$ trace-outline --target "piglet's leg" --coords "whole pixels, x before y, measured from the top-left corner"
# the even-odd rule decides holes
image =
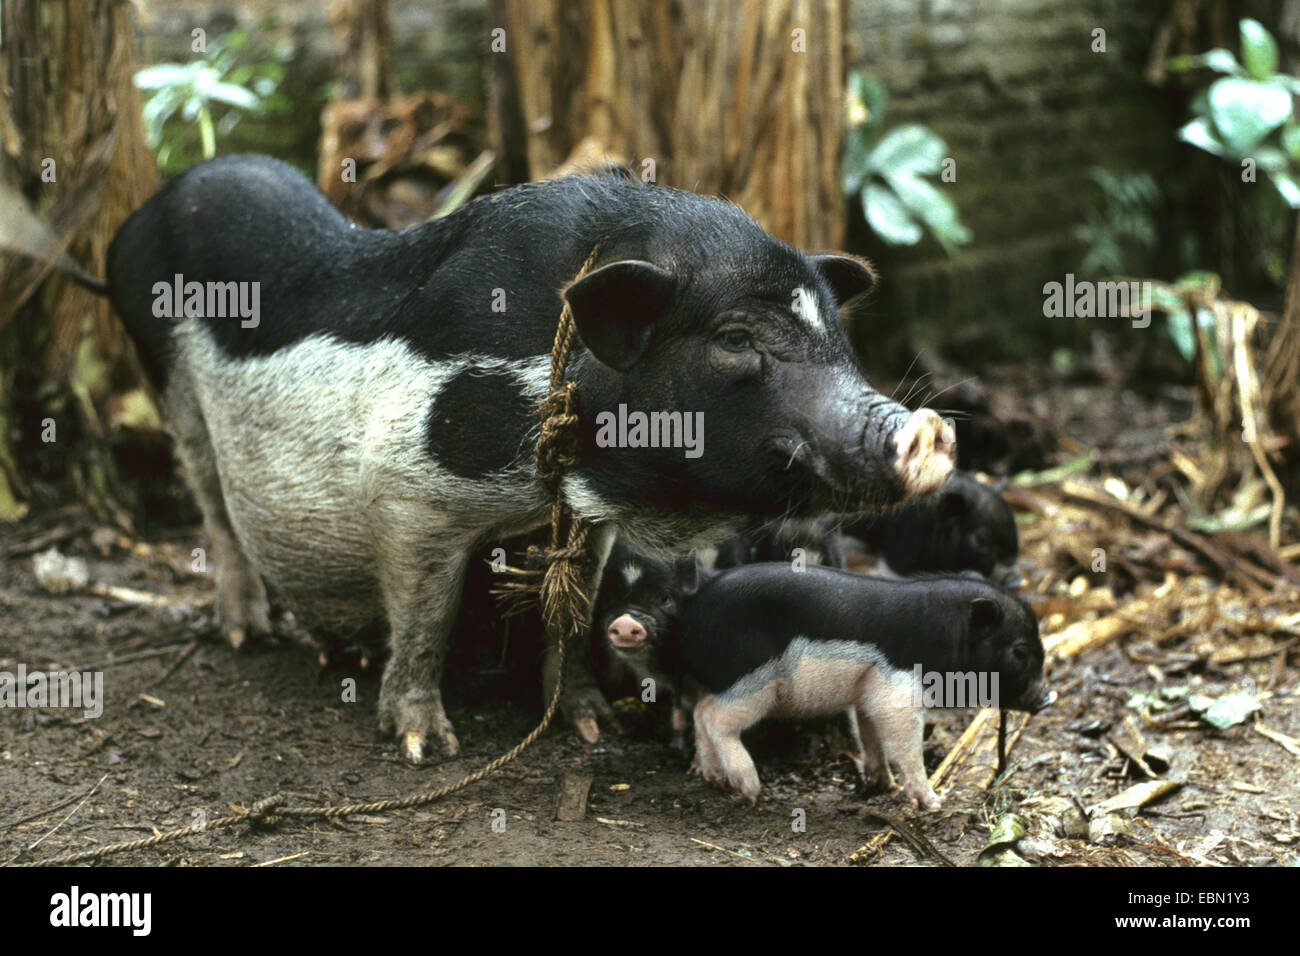
[[[752,804],[756,803],[761,786],[753,760],[741,741],[740,735],[770,712],[776,701],[775,687],[771,685],[744,697],[705,697],[697,706],[695,711],[697,748],[702,736],[707,745],[711,746],[728,784],[744,796]],[[706,771],[705,778],[711,779]]]
[[[713,699],[712,695],[706,695],[698,701],[693,712],[695,747],[695,753],[689,772],[702,776],[707,782],[722,784],[725,780],[725,774],[713,742],[709,736],[701,719],[701,710],[712,705]]]
[[[852,735],[857,748],[857,755],[853,758],[867,792],[898,789],[869,713],[856,706],[848,709],[847,714]]]
[[[925,773],[922,750],[923,709],[915,703],[911,682],[900,680],[890,681],[874,667],[864,683],[864,692],[858,708],[869,720],[886,758],[898,768],[904,793],[912,804],[931,811],[940,809],[941,803],[931,787]]]

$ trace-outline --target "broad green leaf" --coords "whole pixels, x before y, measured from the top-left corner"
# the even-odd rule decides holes
[[[895,175],[887,177],[900,200],[914,216],[921,219],[931,230],[950,255],[954,251],[954,247],[970,241],[971,233],[960,222],[955,204],[931,183],[918,177],[907,175]]]
[[[1286,154],[1281,150],[1271,146],[1261,146],[1251,154],[1259,169],[1272,173],[1280,170],[1285,172],[1289,166]]]
[[[260,104],[256,95],[242,87],[223,82],[214,82],[208,90],[208,95],[213,99],[241,109],[254,110],[258,108]]]
[[[189,83],[194,73],[193,65],[187,65],[163,63],[141,69],[134,74],[133,80],[137,88],[147,90],[155,90],[182,83]]]
[[[1023,822],[1016,814],[1006,813],[999,818],[990,835],[988,842],[979,855],[977,862],[982,866],[1029,866],[1029,864],[1015,852],[1015,844],[1027,831]]]
[[[1183,309],[1167,311],[1166,325],[1170,337],[1182,358],[1189,363],[1193,361],[1195,356],[1195,344],[1190,315]]]
[[[862,125],[866,130],[878,130],[883,119],[888,98],[886,89],[883,83],[875,77],[861,72],[856,72],[850,75],[847,92],[850,112],[854,112],[854,102],[858,105],[865,114]]]
[[[1300,162],[1300,126],[1293,122],[1289,122],[1283,127],[1280,138],[1282,146],[1293,161]]]
[[[1200,67],[1205,67],[1220,73],[1232,75],[1239,75],[1244,72],[1234,56],[1228,49],[1216,48],[1200,55],[1183,55],[1170,58],[1167,62],[1167,69],[1173,72],[1181,72]]]
[[[922,229],[912,218],[893,192],[881,185],[869,183],[862,192],[863,208],[868,224],[887,243],[898,245],[912,245],[920,241]]]
[[[1191,695],[1188,699],[1189,707],[1200,715],[1203,720],[1220,729],[1225,729],[1244,722],[1250,715],[1260,710],[1260,704],[1257,696],[1246,691],[1239,690],[1224,694],[1217,698],[1212,698],[1202,695]]]
[[[1223,143],[1219,141],[1208,118],[1204,117],[1198,117],[1187,124],[1178,131],[1178,136],[1185,141],[1214,155],[1224,158],[1231,158],[1230,153]]]
[[[1212,119],[1219,136],[1236,157],[1246,156],[1266,135],[1291,117],[1292,99],[1288,92],[1276,86],[1232,77],[1217,80],[1210,88],[1208,95]]]
[[[1248,73],[1257,80],[1264,80],[1276,72],[1278,64],[1278,49],[1273,37],[1257,20],[1247,18],[1240,21],[1239,28],[1242,50],[1242,59]]]
[[[850,129],[846,137],[845,152],[842,165],[842,188],[845,196],[852,196],[860,190],[864,181],[870,172],[868,161],[870,146],[868,139],[862,128]]]
[[[1269,175],[1270,180],[1286,202],[1294,209],[1300,209],[1300,186],[1288,170],[1270,170]]]
[[[940,171],[945,151],[945,145],[941,139],[925,127],[912,124],[893,129],[882,138],[868,158],[869,168],[886,176],[913,174],[934,174]]]

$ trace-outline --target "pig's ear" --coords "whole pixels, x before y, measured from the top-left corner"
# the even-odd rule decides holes
[[[693,596],[699,588],[699,568],[694,550],[689,555],[677,557],[674,563],[674,571],[677,586],[682,596],[687,597]]]
[[[1002,621],[1002,610],[996,601],[988,598],[973,598],[970,604],[970,625],[973,630],[981,630],[995,626]]]
[[[823,253],[811,255],[812,262],[831,287],[838,305],[842,305],[875,287],[877,275],[870,262],[863,258],[840,253]]]
[[[594,270],[565,289],[564,296],[571,307],[577,330],[582,342],[599,361],[619,371],[626,371],[640,359],[646,348],[655,322],[669,310],[677,287],[674,278],[664,269],[642,260],[623,260]]]
[[[940,493],[938,501],[938,507],[940,515],[951,518],[961,517],[969,511],[967,499],[958,491],[945,491]]]

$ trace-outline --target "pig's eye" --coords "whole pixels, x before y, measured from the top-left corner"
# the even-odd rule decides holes
[[[673,596],[670,594],[665,593],[660,596],[659,600],[661,605],[664,609],[671,610],[675,603]]]
[[[1010,650],[1010,655],[1014,663],[1021,666],[1029,664],[1029,654],[1027,649],[1021,645],[1015,645]]]
[[[717,341],[722,347],[731,351],[742,351],[752,348],[753,343],[752,338],[748,332],[742,329],[727,329],[719,334]]]

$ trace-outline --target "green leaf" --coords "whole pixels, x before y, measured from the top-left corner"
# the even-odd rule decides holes
[[[910,174],[936,174],[941,170],[945,149],[942,139],[923,126],[912,124],[893,129],[882,138],[868,158],[868,168],[887,177]]]
[[[863,128],[859,127],[848,131],[846,138],[845,153],[842,165],[842,188],[845,196],[852,196],[860,190],[865,179],[871,173],[867,162],[871,147]]]
[[[1218,138],[1208,118],[1204,117],[1199,117],[1187,124],[1178,131],[1178,137],[1191,144],[1221,158],[1232,158],[1228,149]]]
[[[1276,72],[1278,64],[1278,48],[1271,34],[1255,19],[1241,19],[1239,26],[1243,61],[1248,73],[1257,80],[1264,80]]]
[[[1245,156],[1270,132],[1292,116],[1292,98],[1288,92],[1276,86],[1230,77],[1216,81],[1209,89],[1208,98],[1214,125],[1222,140],[1237,158]]]
[[[215,82],[208,88],[208,95],[213,99],[241,109],[250,110],[256,110],[260,104],[258,97],[250,91],[238,86],[223,82]]]
[[[133,80],[137,88],[144,90],[157,90],[162,88],[191,82],[194,72],[193,65],[187,65],[168,63],[163,63],[141,69],[134,74]]]
[[[1190,316],[1186,310],[1169,310],[1166,319],[1166,325],[1169,335],[1178,351],[1186,362],[1191,363],[1195,356],[1195,340]]]
[[[1300,186],[1290,172],[1285,170],[1270,170],[1269,175],[1270,180],[1284,200],[1294,209],[1300,209]]]
[[[1166,67],[1173,72],[1180,72],[1200,67],[1205,67],[1220,73],[1232,75],[1239,75],[1244,72],[1235,57],[1228,49],[1216,48],[1200,55],[1186,55],[1170,58]]]
[[[1014,844],[1027,832],[1023,822],[1016,814],[1006,813],[999,818],[990,835],[988,842],[979,855],[977,862],[982,866],[1029,866],[1029,864],[1015,852]]]
[[[860,108],[866,114],[859,128],[872,131],[878,130],[883,120],[888,98],[886,87],[878,78],[862,72],[855,72],[850,75],[847,87],[850,114],[856,113],[855,106]]]
[[[1280,138],[1282,147],[1294,162],[1300,162],[1300,126],[1293,122],[1289,122],[1283,127]]]
[[[881,185],[869,183],[862,192],[862,201],[865,216],[869,225],[885,242],[895,245],[914,245],[921,239],[922,229],[912,218],[893,192]]]
[[[1220,729],[1225,729],[1244,722],[1249,716],[1261,709],[1258,698],[1249,692],[1240,690],[1224,694],[1217,698],[1210,698],[1203,695],[1191,695],[1188,699],[1189,706],[1206,722]]]
[[[914,216],[921,219],[931,230],[950,255],[956,246],[969,242],[971,238],[969,230],[961,224],[955,204],[931,183],[918,177],[907,175],[895,175],[887,177],[900,200]]]
[[[1279,171],[1285,172],[1289,167],[1287,156],[1283,151],[1271,146],[1261,146],[1252,154],[1259,169],[1272,173]]]

